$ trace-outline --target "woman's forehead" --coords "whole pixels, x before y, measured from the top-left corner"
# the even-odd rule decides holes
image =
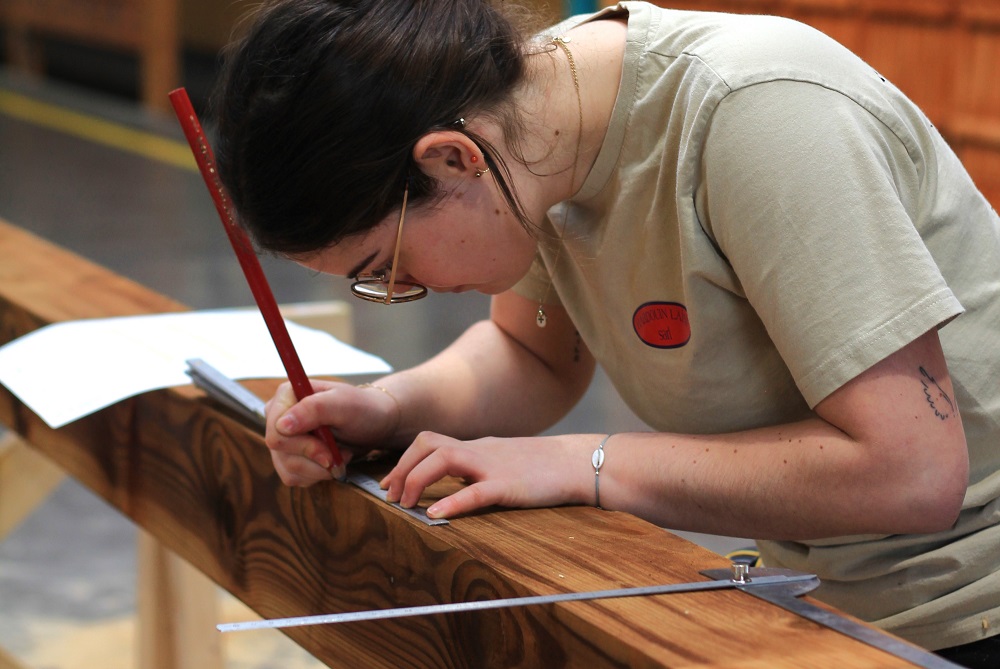
[[[309,254],[299,254],[288,258],[300,265],[323,273],[349,277],[351,278],[370,269],[383,253],[385,243],[384,234],[379,234],[385,226],[379,225],[365,232],[349,236],[334,244]]]

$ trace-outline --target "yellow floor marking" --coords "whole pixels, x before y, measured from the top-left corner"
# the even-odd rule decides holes
[[[79,138],[134,154],[189,171],[197,171],[197,166],[186,143],[169,139],[39,101],[17,93],[0,90],[0,113],[34,125],[51,129]]]

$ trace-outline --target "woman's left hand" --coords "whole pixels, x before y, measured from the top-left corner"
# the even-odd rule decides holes
[[[457,492],[434,503],[426,512],[433,518],[449,518],[492,505],[523,508],[556,506],[570,504],[593,504],[593,469],[590,456],[600,436],[573,435],[523,438],[484,438],[471,441],[462,441],[431,432],[423,432],[416,438],[395,467],[382,481],[382,487],[387,489],[387,499],[408,508],[416,505],[426,487],[447,476],[462,478],[468,485]]]

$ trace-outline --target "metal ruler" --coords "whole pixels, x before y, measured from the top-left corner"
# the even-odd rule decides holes
[[[576,601],[683,593],[734,588],[739,581],[727,576],[716,580],[652,586],[510,598],[377,610],[222,624],[216,627],[223,632],[244,631],[269,628],[284,628],[323,624],[343,623],[438,614],[455,613]],[[769,575],[752,581],[753,587],[791,583],[814,580],[816,576],[789,571],[788,573]],[[752,584],[748,578],[741,582],[747,585]]]
[[[256,395],[231,379],[201,359],[191,359],[186,361],[189,367],[187,373],[195,384],[210,396],[253,423],[263,431],[266,425],[265,402]],[[446,525],[450,522],[445,519],[430,519],[423,508],[404,508],[396,503],[391,503],[386,500],[387,491],[381,489],[378,481],[369,475],[359,472],[353,472],[347,476],[346,481],[365,491],[410,516],[430,526]]]
[[[211,397],[250,421],[262,430],[266,427],[265,402],[256,395],[231,379],[201,359],[188,359],[186,373],[191,377],[194,384],[203,390]]]
[[[930,652],[812,604],[798,598],[818,587],[820,580],[815,575],[777,568],[749,568],[744,565],[734,564],[731,571],[726,569],[705,570],[700,572],[713,580],[695,582],[597,591],[569,593],[387,609],[220,624],[216,627],[222,632],[231,632],[356,622],[438,614],[444,614],[555,603],[641,596],[665,595],[734,588],[751,595],[926,669],[961,669],[961,667]]]
[[[347,477],[346,481],[365,491],[410,516],[430,526],[447,525],[451,523],[446,519],[432,519],[427,516],[425,509],[419,507],[405,508],[396,503],[388,502],[386,498],[387,494],[386,490],[381,489],[378,481],[372,477],[366,474],[358,472],[352,472]]]

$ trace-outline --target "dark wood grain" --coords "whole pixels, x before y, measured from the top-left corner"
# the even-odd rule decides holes
[[[16,430],[75,477],[266,618],[701,580],[698,570],[726,565],[724,559],[630,515],[585,508],[502,510],[456,519],[449,526],[428,527],[355,488],[336,483],[304,489],[284,487],[276,476],[260,434],[224,413],[192,386],[158,391],[130,399],[57,430],[50,429],[0,385],[0,421]],[[893,667],[907,664],[736,591],[582,602],[352,624],[293,628],[287,634],[322,661],[334,667],[751,667]],[[58,320],[179,310],[183,307],[0,221],[0,343]],[[259,381],[247,385],[264,394],[276,383]]]

